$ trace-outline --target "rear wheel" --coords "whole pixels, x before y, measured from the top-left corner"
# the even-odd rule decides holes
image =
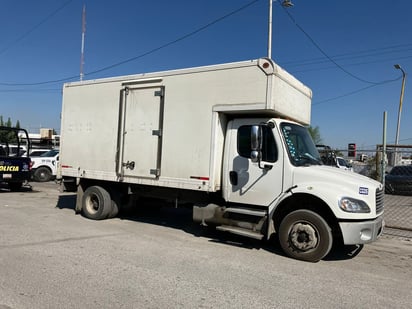
[[[309,210],[299,210],[289,213],[282,221],[279,230],[279,241],[282,248],[287,255],[294,258],[305,261],[316,262],[320,260],[328,254],[332,246],[333,240],[331,229],[325,220],[321,216],[314,212]]]
[[[40,167],[35,171],[34,176],[34,180],[40,182],[46,182],[51,180],[52,176],[52,174],[50,170],[46,167]]]
[[[122,204],[121,198],[121,194],[115,190],[112,190],[110,194],[111,196],[111,209],[108,215],[108,218],[113,218],[117,216],[121,207],[121,202]]]
[[[90,219],[99,220],[106,219],[111,211],[112,209],[112,201],[110,195],[107,190],[99,186],[92,186],[87,188],[83,195],[82,202],[82,212],[84,216]]]

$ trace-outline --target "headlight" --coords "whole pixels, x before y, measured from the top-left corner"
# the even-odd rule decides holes
[[[363,201],[347,197],[343,197],[338,201],[339,206],[342,210],[346,212],[357,213],[369,213],[370,209],[367,204]]]

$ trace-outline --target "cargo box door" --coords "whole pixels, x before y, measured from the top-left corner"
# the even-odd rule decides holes
[[[120,155],[121,163],[119,165],[121,176],[155,178],[160,175],[161,136],[162,129],[163,101],[164,87],[159,87],[137,88],[127,87],[122,92],[122,119],[121,138],[122,142]]]

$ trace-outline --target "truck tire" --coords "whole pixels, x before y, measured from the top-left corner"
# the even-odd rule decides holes
[[[287,215],[281,222],[279,230],[279,242],[284,252],[289,256],[296,259],[312,262],[317,262],[327,255],[332,247],[333,239],[331,229],[325,220],[321,216],[314,212],[309,210],[296,210]]]
[[[112,207],[112,201],[110,195],[107,190],[99,186],[92,186],[87,188],[83,195],[82,202],[82,212],[85,217],[95,220],[99,220],[106,219],[111,211]]]
[[[110,193],[111,197],[111,209],[108,215],[108,218],[113,218],[117,216],[119,212],[119,210],[121,206],[121,194],[115,191],[113,191]]]
[[[50,170],[46,167],[39,167],[34,173],[34,180],[40,182],[47,182],[51,180],[52,176],[52,174]]]

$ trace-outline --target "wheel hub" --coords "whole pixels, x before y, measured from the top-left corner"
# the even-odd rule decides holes
[[[88,198],[86,201],[86,206],[91,213],[96,213],[98,211],[99,207],[99,202],[98,198],[94,195],[93,195],[89,197]]]
[[[303,251],[307,251],[316,247],[318,243],[318,238],[317,233],[313,226],[305,223],[296,223],[292,228],[289,235],[290,240],[292,245],[297,249]]]

